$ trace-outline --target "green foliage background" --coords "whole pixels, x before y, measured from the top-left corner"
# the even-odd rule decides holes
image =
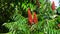
[[[2,26],[4,26],[8,28],[9,30],[10,31],[6,33],[9,34],[60,34],[60,27],[58,27],[58,25],[60,22],[60,16],[59,15],[55,18],[51,16],[55,15],[54,11],[52,11],[51,7],[51,3],[49,2],[44,1],[46,0],[38,0],[40,4],[40,5],[39,9],[37,4],[36,6],[36,0],[0,0],[1,4],[0,2],[0,22],[5,24],[2,24]],[[34,9],[36,13],[37,11],[38,23],[39,24],[35,24],[30,27],[30,25],[28,23],[28,18],[27,14],[28,16],[27,12],[28,8],[30,8],[33,15]],[[48,1],[49,1],[50,0],[48,0]],[[59,10],[60,10],[60,9],[59,8]]]

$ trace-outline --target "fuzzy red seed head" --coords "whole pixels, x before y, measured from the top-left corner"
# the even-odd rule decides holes
[[[36,23],[38,22],[38,19],[36,13],[34,11],[34,15],[33,22]]]
[[[30,13],[30,9],[28,9],[28,18],[29,24],[32,24],[33,21],[31,11]]]
[[[60,27],[60,24],[58,24],[58,27]]]
[[[55,10],[55,4],[53,0],[52,6],[52,10]]]

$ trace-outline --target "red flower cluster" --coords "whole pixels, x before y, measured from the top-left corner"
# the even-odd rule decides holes
[[[32,15],[30,11],[30,9],[28,9],[28,20],[31,25],[33,20],[32,18]]]
[[[28,18],[29,24],[31,24],[35,23],[35,25],[38,21],[35,11],[34,14],[34,18],[32,18],[32,15],[29,8],[28,11]]]
[[[55,10],[55,4],[53,0],[52,6],[52,10]]]
[[[39,22],[38,21],[35,11],[34,14],[33,22],[35,23]]]

